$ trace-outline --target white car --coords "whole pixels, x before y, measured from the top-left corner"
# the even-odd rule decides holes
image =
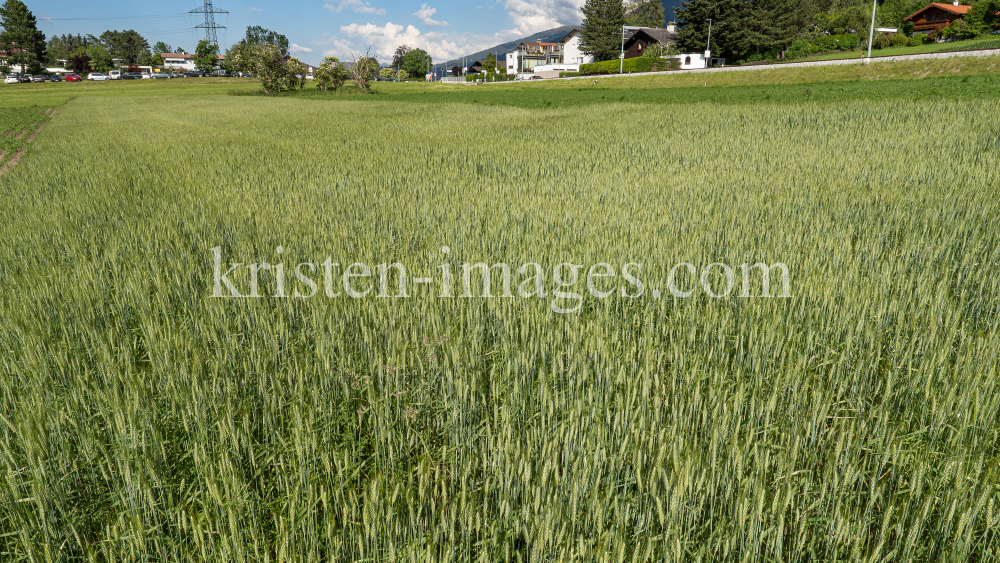
[[[144,72],[141,74],[141,78],[144,79],[151,79],[152,77],[150,73]]]
[[[13,74],[8,74],[5,78],[4,83],[7,84],[15,84],[19,83],[19,75],[15,73],[11,73]]]
[[[89,73],[86,80],[97,81],[101,81],[112,80],[109,76],[102,73]]]

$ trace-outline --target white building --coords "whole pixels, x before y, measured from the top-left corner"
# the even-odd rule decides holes
[[[681,70],[698,69],[708,68],[708,61],[711,66],[725,66],[726,58],[713,58],[708,50],[704,53],[683,54],[676,56],[679,60]]]
[[[545,78],[558,78],[561,72],[579,72],[580,64],[551,64],[549,65],[540,65],[533,67],[533,74]]]
[[[594,56],[586,54],[581,51],[580,46],[582,36],[579,29],[572,29],[560,42],[563,46],[563,61],[567,64],[583,64],[594,63]]]
[[[176,69],[185,72],[197,70],[193,59],[193,54],[183,54],[161,53],[160,56],[163,59],[165,68]],[[221,55],[217,57],[217,62],[225,61],[225,56]]]

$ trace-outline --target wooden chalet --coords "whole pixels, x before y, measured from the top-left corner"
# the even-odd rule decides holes
[[[930,4],[919,11],[905,18],[904,21],[912,21],[914,26],[913,31],[917,33],[927,33],[939,31],[953,22],[964,17],[967,12],[972,8],[968,5],[961,5],[956,2],[952,4],[938,3]]]
[[[674,43],[676,39],[676,34],[671,30],[663,28],[641,28],[633,32],[626,40],[624,46],[626,59],[639,57],[642,56],[649,47],[656,44],[670,45]]]

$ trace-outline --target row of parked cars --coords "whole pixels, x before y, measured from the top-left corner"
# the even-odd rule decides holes
[[[211,76],[220,77],[232,76],[237,77],[249,75],[241,73],[228,74],[224,71],[217,71],[210,74],[202,71],[195,71],[179,74],[169,74],[161,72],[150,73],[140,72],[124,72],[115,70],[107,73],[101,73],[95,72],[87,74],[86,80],[93,81],[179,78],[188,77],[207,77]],[[84,79],[74,73],[58,74],[32,75],[16,73],[9,73],[4,80],[5,84],[40,82],[78,82]]]
[[[4,83],[7,84],[41,82],[60,82],[64,81],[71,82],[76,82],[82,80],[78,75],[70,73],[63,76],[57,74],[47,75],[32,75],[16,73],[11,73],[6,76]]]

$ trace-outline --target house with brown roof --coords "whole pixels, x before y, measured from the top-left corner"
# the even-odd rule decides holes
[[[624,45],[624,58],[628,59],[642,56],[649,47],[658,44],[669,46],[676,42],[676,33],[673,28],[641,28],[632,31],[631,36],[627,36]]]
[[[910,21],[914,23],[913,31],[916,33],[929,33],[939,31],[948,26],[954,21],[963,18],[972,7],[968,5],[961,5],[955,0],[952,4],[938,3],[932,3],[915,13],[905,18],[904,21]]]

